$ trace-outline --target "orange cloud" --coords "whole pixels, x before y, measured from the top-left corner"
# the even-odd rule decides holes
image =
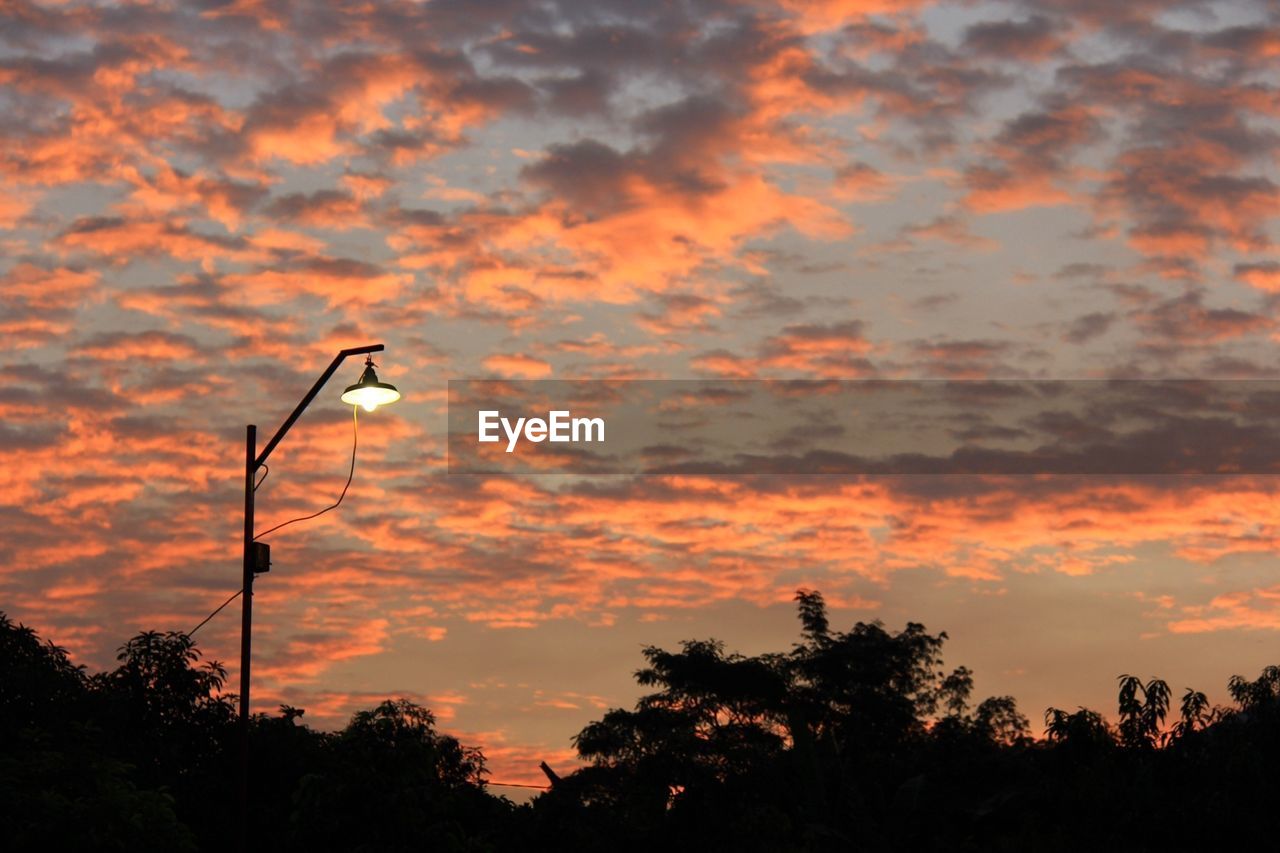
[[[1182,607],[1185,617],[1168,622],[1168,629],[1175,633],[1202,633],[1226,630],[1280,630],[1280,586],[1217,595],[1205,606]]]
[[[531,356],[520,354],[486,356],[481,362],[487,370],[502,376],[531,379],[543,378],[551,374],[551,366],[545,361]]]

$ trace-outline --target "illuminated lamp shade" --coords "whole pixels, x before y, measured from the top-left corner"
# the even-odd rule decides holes
[[[361,406],[366,412],[373,412],[378,406],[397,402],[402,396],[394,385],[379,381],[375,371],[372,359],[367,359],[365,368],[358,382],[346,388],[341,397],[344,403]]]

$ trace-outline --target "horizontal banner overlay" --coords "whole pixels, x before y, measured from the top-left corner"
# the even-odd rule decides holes
[[[496,473],[665,475],[838,474],[879,475],[964,474],[1257,474],[1280,472],[1280,382],[1253,380],[1012,380],[990,381],[920,380],[792,381],[758,380],[453,380],[449,382],[449,472],[456,474]]]

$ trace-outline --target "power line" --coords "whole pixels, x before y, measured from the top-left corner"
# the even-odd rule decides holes
[[[358,442],[358,407],[353,405],[353,442],[351,463],[348,478],[336,502],[329,506],[315,513],[281,523],[255,536],[255,540],[290,524],[311,519],[338,507],[342,502],[353,480]],[[187,634],[188,637],[192,636],[238,596],[243,593],[243,588],[234,593]],[[269,474],[269,467],[263,462],[264,473],[253,486],[255,492]]]
[[[349,475],[340,495],[335,503],[312,514],[292,519],[270,528],[254,536],[254,541],[273,532],[291,524],[315,518],[338,507],[342,502],[353,480],[358,438],[358,406],[353,406],[353,442],[352,455]]]
[[[243,592],[243,588],[234,593],[187,634],[188,638],[192,636],[224,608]]]

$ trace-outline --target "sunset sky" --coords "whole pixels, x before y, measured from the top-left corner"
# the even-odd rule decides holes
[[[1280,9],[1274,2],[791,0],[581,0],[48,3],[0,0],[0,448],[0,608],[99,670],[137,630],[189,630],[239,586],[244,424],[270,435],[340,348],[383,341],[378,370],[406,399],[361,419],[355,480],[340,510],[271,535],[274,565],[255,590],[254,711],[303,706],[310,724],[338,728],[353,711],[398,694],[431,706],[445,730],[485,749],[497,780],[538,782],[537,761],[572,767],[571,736],[608,707],[632,704],[641,646],[712,636],[745,653],[786,650],[799,634],[791,598],[801,585],[825,593],[838,628],[872,618],[948,631],[947,663],[975,669],[978,696],[1012,693],[1037,730],[1046,705],[1113,710],[1116,675],[1159,676],[1224,703],[1226,678],[1280,662],[1280,521],[1274,477],[485,477],[450,475],[445,464],[448,379],[1280,378]],[[336,397],[360,372],[352,359],[279,447],[257,498],[260,529],[332,503],[348,473],[352,418]],[[200,646],[238,677],[238,604],[199,631]]]

